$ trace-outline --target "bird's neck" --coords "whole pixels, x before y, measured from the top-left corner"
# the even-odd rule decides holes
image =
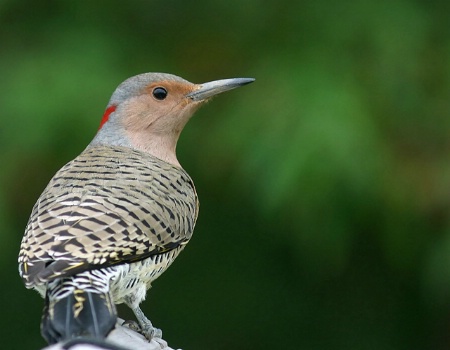
[[[115,146],[126,147],[147,153],[166,162],[181,168],[181,166],[176,156],[176,146],[179,134],[170,135],[166,134],[150,133],[147,131],[136,132],[136,131],[131,132],[114,130],[108,130],[110,126],[106,123],[99,131],[88,147],[102,146],[101,145],[113,147]]]
[[[179,135],[168,135],[166,134],[162,135],[155,133],[139,132],[135,132],[132,134],[127,135],[130,141],[131,147],[138,150],[145,152],[166,162],[176,166],[181,167],[176,156],[176,147]]]

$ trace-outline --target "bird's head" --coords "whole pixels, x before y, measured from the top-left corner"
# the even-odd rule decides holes
[[[195,111],[205,102],[215,95],[238,87],[253,82],[252,78],[239,78],[219,80],[201,84],[194,84],[174,75],[159,73],[146,73],[129,78],[117,87],[108,104],[103,117],[97,134],[90,146],[100,145],[121,146],[129,147],[147,152],[163,160],[179,166],[175,153],[176,144],[183,128]]]

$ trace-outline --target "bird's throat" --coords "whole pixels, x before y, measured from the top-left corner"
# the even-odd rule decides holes
[[[166,162],[176,166],[181,168],[181,166],[176,156],[176,147],[179,135],[180,134],[163,134],[143,132],[136,132],[132,133],[128,133],[127,137],[130,141],[133,148],[150,154]]]

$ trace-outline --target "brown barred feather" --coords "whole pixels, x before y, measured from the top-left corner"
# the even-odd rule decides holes
[[[146,153],[124,147],[92,146],[65,166],[54,176],[34,207],[21,245],[19,259],[21,274],[28,288],[51,281],[58,277],[68,276],[90,269],[114,265],[129,261],[137,261],[155,254],[161,254],[188,242],[192,235],[198,212],[198,200],[192,180],[182,168],[167,163]]]

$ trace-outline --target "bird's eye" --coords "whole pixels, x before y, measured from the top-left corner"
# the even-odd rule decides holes
[[[156,87],[153,91],[153,96],[158,100],[163,100],[167,97],[167,93],[168,94],[166,89],[162,87]]]

